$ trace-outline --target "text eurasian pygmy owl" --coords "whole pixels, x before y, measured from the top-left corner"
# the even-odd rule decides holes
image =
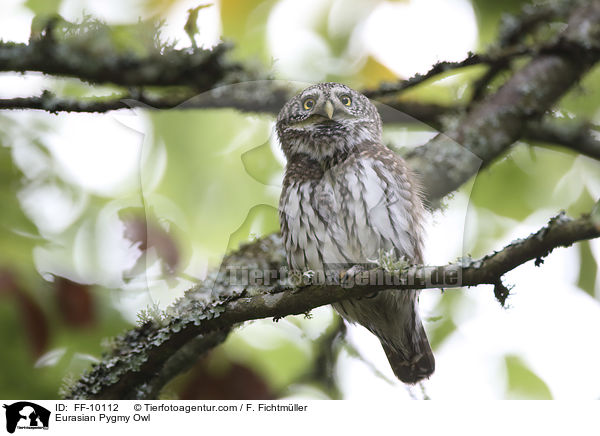
[[[287,102],[280,112],[277,121],[277,131],[287,164],[279,208],[281,229],[289,268],[295,271],[341,271],[355,265],[365,265],[380,257],[383,251],[415,263],[422,263],[422,222],[424,210],[416,183],[402,159],[382,144],[382,123],[377,109],[365,96],[344,85],[333,83],[321,83],[308,88]],[[380,292],[369,298],[351,299],[334,304],[334,308],[347,320],[361,324],[378,337],[396,376],[405,383],[416,383],[434,372],[434,358],[418,313],[418,290],[388,291]]]

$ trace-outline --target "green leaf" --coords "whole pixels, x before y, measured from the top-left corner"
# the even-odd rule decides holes
[[[454,314],[461,310],[468,303],[468,299],[463,292],[459,291],[445,292],[437,304],[433,312],[437,315],[433,318],[426,319],[427,332],[430,343],[434,350],[438,349],[444,341],[448,339],[456,330],[457,326],[454,320]]]
[[[57,14],[59,10],[62,0],[25,0],[24,6],[31,10],[34,14],[39,15],[45,15],[45,16]]]
[[[0,203],[2,207],[0,211],[0,247],[0,264],[10,265],[30,273],[33,268],[32,253],[33,248],[39,235],[36,227],[22,211],[17,195],[22,183],[23,176],[12,160],[11,149],[0,145]]]
[[[283,172],[283,168],[279,161],[276,160],[271,149],[270,141],[267,141],[266,143],[247,152],[242,155],[242,159],[246,172],[257,181],[265,185],[278,186],[276,182],[277,176]]]
[[[471,85],[475,80],[481,76],[484,70],[482,66],[477,65],[457,70],[451,70],[447,72],[439,74],[416,87],[410,88],[403,92],[401,98],[410,101],[417,101],[421,103],[436,103],[442,105],[457,105],[469,98],[469,93],[463,92],[465,87]]]
[[[507,376],[507,397],[511,399],[552,399],[552,395],[549,388],[544,381],[531,370],[521,358],[515,355],[505,355],[505,361]]]
[[[247,217],[239,228],[232,233],[228,245],[227,253],[234,250],[242,243],[262,235],[273,233],[279,230],[278,211],[275,207],[267,205],[258,205],[249,210]]]
[[[202,9],[213,6],[212,4],[206,4],[200,5],[194,8],[188,9],[188,17],[184,26],[184,29],[190,39],[193,47],[196,47],[195,35],[199,33],[199,29],[197,25],[199,11]]]
[[[600,107],[600,66],[596,66],[587,74],[583,77],[578,86],[574,87],[564,96],[560,99],[560,109],[569,113],[571,117],[582,117],[585,119],[591,119],[597,114]]]
[[[397,79],[396,74],[386,66],[369,54],[366,59],[364,64],[360,70],[354,75],[353,79],[362,87],[376,87],[382,82],[391,82]]]
[[[234,52],[243,57],[253,57],[260,56],[265,64],[271,61],[266,42],[267,22],[269,16],[272,8],[276,2],[275,0],[221,0],[220,3],[223,37],[235,42],[235,47]],[[201,33],[203,29],[199,29]]]
[[[473,187],[471,199],[477,206],[484,207],[500,215],[520,220],[524,219],[534,211],[542,200],[544,192],[549,194],[552,190],[551,183],[555,184],[558,180],[553,171],[538,162],[534,162],[526,149],[518,149],[511,155],[478,174]],[[543,168],[549,177],[538,177],[539,173]],[[555,161],[553,167],[557,169],[561,167]]]
[[[501,14],[518,14],[524,4],[531,3],[527,0],[507,0],[500,2],[495,2],[487,0],[471,0],[478,24],[479,34],[479,49],[485,49],[488,45],[496,40],[498,33]]]
[[[598,271],[598,265],[591,250],[590,242],[586,240],[577,244],[580,256],[580,262],[579,275],[577,285],[579,288],[594,298],[595,295],[595,288]]]
[[[443,342],[450,337],[450,336],[456,329],[456,325],[450,316],[444,316],[439,322],[435,322],[429,330],[429,339],[432,349],[438,349]]]
[[[600,228],[600,200],[598,200],[592,209],[591,216],[592,222],[597,226],[595,227]]]

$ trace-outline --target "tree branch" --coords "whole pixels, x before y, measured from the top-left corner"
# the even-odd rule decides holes
[[[137,87],[146,86],[187,86],[201,90],[209,89],[231,80],[237,81],[242,76],[249,80],[257,77],[238,63],[232,61],[226,56],[229,46],[225,44],[219,44],[210,50],[198,49],[177,50],[172,48],[165,48],[139,57],[131,53],[119,53],[115,51],[101,52],[70,40],[66,41],[57,41],[49,36],[44,38],[32,40],[27,44],[0,41],[0,71],[21,72],[34,71],[52,75],[72,77],[92,83],[111,83],[116,85]]]
[[[275,116],[286,101],[294,95],[294,91],[277,81],[254,81],[229,85],[198,94],[186,92],[179,96],[159,96],[141,92],[134,94],[130,93],[109,97],[80,99],[62,98],[47,90],[38,96],[0,99],[0,109],[22,110],[27,109],[43,110],[51,113],[66,112],[101,113],[141,106],[147,109],[175,109],[179,110],[231,108],[244,112],[269,114]],[[461,107],[441,106],[436,104],[396,99],[388,99],[385,105],[379,105],[383,123],[397,123],[410,124],[420,122],[425,123],[437,128],[441,127],[441,117],[458,113]]]
[[[411,78],[392,83],[384,83],[379,85],[376,89],[364,90],[363,93],[370,98],[377,98],[400,92],[419,85],[428,80],[434,77],[447,72],[471,66],[485,64],[492,65],[500,63],[504,64],[515,58],[526,55],[532,54],[534,52],[530,47],[522,46],[517,47],[509,47],[492,54],[483,54],[469,53],[465,60],[454,62],[444,61],[436,63],[429,71],[424,74],[417,74]]]
[[[502,275],[527,261],[536,259],[536,265],[556,247],[572,245],[576,241],[600,237],[600,216],[588,215],[573,221],[562,214],[554,218],[544,227],[527,238],[515,241],[501,250],[477,260],[463,259],[459,263],[442,266],[425,266],[417,265],[394,271],[378,269],[360,273],[344,285],[328,283],[291,288],[286,280],[264,280],[262,285],[238,283],[240,271],[251,272],[261,280],[274,277],[273,272],[279,271],[284,262],[279,236],[271,236],[245,247],[233,257],[225,260],[226,267],[212,284],[206,282],[190,291],[172,308],[170,320],[157,325],[149,322],[118,339],[113,356],[107,356],[73,386],[65,396],[72,399],[92,398],[97,399],[128,399],[154,398],[164,384],[190,362],[175,352],[184,346],[193,348],[192,358],[224,339],[226,333],[236,325],[246,321],[269,317],[278,318],[305,313],[317,307],[351,298],[360,298],[381,290],[396,289],[400,292],[407,289],[452,288],[485,284],[501,285]],[[177,356],[178,361],[187,363],[173,365],[170,356]],[[206,303],[206,293],[209,289],[214,297]],[[248,253],[254,264],[248,266]],[[505,303],[506,295],[501,296],[501,304]],[[253,269],[261,266],[267,269]]]
[[[600,132],[596,126],[592,126],[586,123],[576,123],[546,119],[539,122],[533,122],[527,123],[523,137],[524,139],[559,145],[563,146],[579,153],[595,159],[600,160]]]
[[[63,99],[46,90],[38,97],[0,99],[0,109],[40,109],[51,113],[68,112],[100,113],[143,105],[147,109],[201,109],[234,107],[245,112],[276,114],[278,110],[285,102],[289,95],[285,87],[264,89],[262,84],[253,86],[253,91],[228,91],[232,87],[240,88],[242,84],[237,84],[229,87],[218,95],[207,95],[188,98],[156,97],[139,94],[134,96],[130,94],[100,99]],[[526,122],[522,136],[523,139],[559,145],[600,161],[600,129],[586,123],[574,123],[547,118],[541,121]],[[410,124],[416,122],[422,122],[439,128],[441,117],[459,113],[462,108],[450,107],[407,101],[388,101],[387,104],[378,106],[384,123],[397,123]]]
[[[419,168],[423,178],[428,181],[426,189],[430,197],[440,197],[443,193],[455,190],[476,173],[482,164],[488,164],[520,137],[529,121],[538,118],[550,108],[554,102],[579,80],[600,57],[600,1],[596,0],[584,3],[570,15],[567,28],[561,33],[552,53],[542,53],[536,56],[523,68],[515,73],[495,94],[473,106],[470,112],[446,133],[437,136],[424,146],[417,148],[407,157],[411,164]],[[562,50],[563,46],[571,48]],[[450,167],[449,171],[441,170]]]
[[[227,45],[221,44],[210,50],[170,50],[143,57],[133,58],[116,54],[111,57],[99,57],[87,52],[81,47],[74,47],[70,44],[44,40],[33,40],[28,45],[0,42],[0,71],[12,71],[16,72],[37,71],[45,74],[72,77],[92,83],[111,83],[116,85],[140,88],[146,86],[190,86],[196,91],[178,99],[157,98],[146,103],[156,108],[173,108],[196,96],[198,90],[213,89],[221,83],[233,83],[241,79],[256,80],[258,73],[245,70],[242,65],[228,61],[225,55],[228,49]],[[41,96],[21,97],[9,99],[0,99],[0,109],[39,109],[54,112],[62,111],[73,112],[106,112],[128,107],[120,100],[137,98],[131,94],[113,99],[104,99],[82,102],[72,99],[55,97],[50,91],[45,91]],[[461,62],[439,62],[425,75],[417,74],[409,79],[390,84],[382,84],[379,88],[361,91],[370,98],[389,96],[418,85],[435,76],[447,71],[483,63],[505,62],[515,57],[529,53],[530,49],[526,48],[509,49],[496,55],[471,54]],[[277,113],[281,107],[293,94],[288,91],[277,106],[265,105],[254,106],[260,101],[236,98],[227,100],[218,107],[234,107],[244,111],[253,102],[251,111]],[[425,109],[428,113],[434,105],[421,105],[416,116],[408,111],[409,115],[419,118],[418,114]],[[259,84],[259,92],[273,91],[268,84]],[[405,109],[402,102],[392,99],[388,104]]]

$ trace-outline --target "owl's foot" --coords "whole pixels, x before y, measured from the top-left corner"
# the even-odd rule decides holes
[[[362,265],[357,264],[350,267],[349,269],[340,271],[339,275],[340,283],[343,284],[354,283],[354,278],[360,273],[367,269]]]
[[[344,287],[350,287],[354,286],[357,282],[357,277],[361,274],[369,270],[369,268],[362,264],[354,265],[347,270],[340,272],[340,284]],[[378,294],[374,293],[365,296],[356,298],[356,300],[366,298],[372,298]],[[358,282],[362,284],[365,281],[362,277]]]

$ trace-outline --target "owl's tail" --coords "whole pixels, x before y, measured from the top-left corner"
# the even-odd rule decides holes
[[[333,304],[334,308],[346,319],[352,322],[356,322],[364,326],[379,338],[394,373],[402,382],[412,384],[429,377],[435,370],[435,360],[422,323],[418,313],[418,291],[401,291],[385,290],[372,297],[346,300]]]
[[[380,338],[384,350],[394,374],[404,383],[413,384],[431,376],[435,369],[435,359],[421,321],[417,316],[414,325],[411,326],[408,324],[404,327],[407,331],[400,333],[405,338],[410,338],[409,346],[404,342],[396,344],[387,340]]]

